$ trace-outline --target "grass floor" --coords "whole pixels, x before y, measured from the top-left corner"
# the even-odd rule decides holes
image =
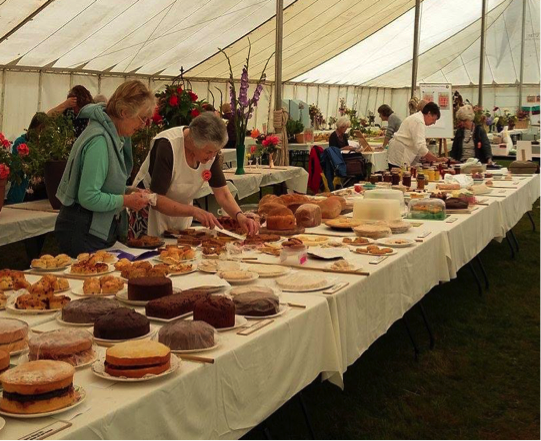
[[[520,253],[512,261],[507,243],[492,242],[481,254],[491,282],[490,290],[480,297],[473,279],[467,268],[461,270],[457,279],[433,289],[422,301],[436,336],[436,348],[428,351],[428,338],[417,306],[406,314],[415,337],[424,350],[418,362],[414,360],[413,351],[402,321],[396,323],[346,372],[344,392],[332,385],[315,381],[303,393],[318,438],[365,439],[540,439],[540,271],[539,200],[534,207],[534,216],[537,232],[533,232],[528,217],[524,217],[514,229],[520,245]],[[300,439],[308,437],[298,400],[291,400],[265,421],[272,437],[279,439]],[[26,268],[24,248],[21,243],[0,247],[0,268]],[[57,249],[52,235],[48,235],[43,252],[55,253]],[[246,439],[263,438],[261,425],[248,433]]]

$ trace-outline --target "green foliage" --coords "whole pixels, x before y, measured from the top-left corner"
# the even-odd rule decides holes
[[[304,131],[304,127],[303,123],[299,120],[293,120],[291,119],[287,121],[286,128],[288,138],[292,138],[293,137],[297,134],[301,133]]]
[[[132,146],[133,152],[134,170],[138,170],[146,158],[149,152],[150,148],[150,144],[152,140],[163,128],[155,124],[151,124],[136,132],[132,137]]]
[[[159,122],[163,124],[165,129],[186,125],[189,125],[193,118],[203,112],[203,105],[207,104],[205,100],[199,100],[197,95],[192,91],[189,83],[184,81],[181,76],[174,79],[172,84],[167,85],[165,90],[156,94],[159,105],[159,114],[163,120]]]
[[[75,135],[73,125],[71,120],[61,114],[54,117],[47,117],[47,118],[42,128],[38,130],[30,130],[27,136],[28,140],[29,154],[24,160],[23,170],[28,177],[33,178],[38,178],[43,177],[45,164],[47,161],[62,160],[67,160],[75,139]]]

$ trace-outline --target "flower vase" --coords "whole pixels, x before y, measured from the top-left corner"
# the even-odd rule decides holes
[[[245,174],[244,166],[245,156],[245,147],[244,143],[236,145],[236,150],[237,166],[235,174],[237,175],[241,175]]]
[[[274,168],[274,165],[273,154],[269,154],[269,168],[272,169]]]

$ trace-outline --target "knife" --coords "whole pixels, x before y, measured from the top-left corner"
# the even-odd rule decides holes
[[[224,229],[218,228],[220,227],[215,226],[213,230],[218,232],[229,236],[240,240],[244,240],[247,238],[244,236],[242,236]]]

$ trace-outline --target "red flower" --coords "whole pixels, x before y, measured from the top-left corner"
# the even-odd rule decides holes
[[[0,132],[0,142],[3,142],[5,138],[5,135],[4,137],[3,133]]]
[[[182,94],[183,90],[182,91],[182,87],[178,87],[177,90],[177,92],[179,95]]]
[[[251,154],[254,154],[256,151],[256,146],[254,145],[252,146],[251,146],[250,150]]]
[[[269,141],[270,140],[266,139],[262,141],[262,145],[266,147],[269,145]]]
[[[3,139],[2,142],[3,147],[7,150],[9,150],[11,143],[9,140],[5,139]]]
[[[194,108],[191,112],[191,116],[194,118],[195,118],[200,115],[200,114],[199,110],[195,109]]]
[[[18,154],[22,157],[26,156],[29,154],[29,150],[28,146],[25,143],[18,145],[17,150]]]
[[[208,182],[212,176],[212,174],[210,170],[205,170],[202,172],[202,176],[203,180]]]
[[[179,101],[178,97],[176,95],[172,95],[169,100],[169,105],[172,107],[174,107],[178,105]]]
[[[192,102],[193,102],[197,101],[198,97],[198,95],[197,95],[191,91],[189,92],[188,92]]]
[[[10,170],[8,166],[4,164],[0,164],[0,179],[3,180],[8,178],[10,173]]]
[[[153,122],[158,125],[162,123],[163,121],[163,119],[159,112],[159,108],[160,107],[156,106],[152,118]]]

